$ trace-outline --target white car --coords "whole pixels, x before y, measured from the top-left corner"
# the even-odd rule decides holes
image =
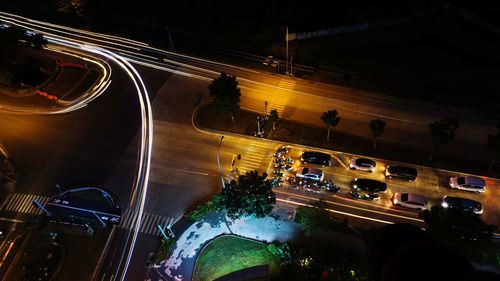
[[[353,158],[349,164],[350,169],[354,169],[363,171],[372,172],[375,170],[376,164],[373,160],[365,158]]]
[[[313,180],[316,181],[323,181],[324,177],[324,172],[318,169],[307,167],[299,167],[296,172],[296,177],[300,178]]]
[[[426,210],[427,208],[427,200],[424,196],[408,193],[403,193],[397,192],[394,194],[393,203],[394,205],[398,205],[409,208],[422,210]]]
[[[450,187],[456,189],[469,191],[477,193],[480,193],[485,192],[486,187],[486,183],[484,179],[478,177],[470,176],[467,176],[463,177],[451,177],[449,181]]]

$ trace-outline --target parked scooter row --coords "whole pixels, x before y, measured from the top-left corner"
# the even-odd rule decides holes
[[[273,187],[280,187],[283,182],[284,173],[292,169],[294,161],[291,157],[286,155],[289,153],[289,146],[281,145],[277,149],[273,155],[274,159],[274,169],[273,173],[274,177],[270,180]]]
[[[348,193],[355,199],[371,201],[375,201],[379,200],[380,196],[378,193],[363,193],[361,194],[356,190],[355,189]]]

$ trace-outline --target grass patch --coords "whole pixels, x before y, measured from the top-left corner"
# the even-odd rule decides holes
[[[232,272],[254,266],[268,264],[269,270],[271,276],[275,275],[279,273],[279,261],[278,257],[271,253],[268,249],[267,244],[248,240],[232,236],[225,236],[217,238],[205,247],[201,252],[197,260],[193,277],[193,281],[210,281]]]

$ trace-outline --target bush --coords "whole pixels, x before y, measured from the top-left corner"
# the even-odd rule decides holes
[[[217,200],[218,199],[214,198],[201,204],[196,207],[193,211],[188,214],[188,218],[192,220],[197,221],[201,219],[207,215],[209,213],[218,209],[218,205],[216,202]]]
[[[155,264],[159,264],[162,261],[166,259],[170,256],[176,242],[176,239],[172,237],[167,240],[163,239],[160,247],[156,255],[155,260]]]

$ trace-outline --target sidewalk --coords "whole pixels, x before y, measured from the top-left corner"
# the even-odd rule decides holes
[[[278,241],[283,242],[291,240],[298,237],[301,233],[300,226],[296,223],[272,216],[261,218],[246,217],[232,221],[224,215],[220,213],[211,213],[200,221],[185,225],[187,227],[177,238],[177,243],[173,253],[168,260],[161,262],[160,267],[156,269],[157,277],[148,277],[148,280],[174,280],[178,281],[182,280],[187,281],[191,280],[197,256],[206,244],[213,239],[224,234],[230,234],[262,241],[267,242]],[[180,224],[185,224],[188,219],[183,218]]]
[[[273,140],[315,147],[353,154],[430,167],[459,172],[486,176],[500,179],[500,165],[494,165],[491,171],[487,171],[490,159],[479,161],[475,159],[467,159],[461,156],[444,153],[438,149],[432,162],[429,161],[431,147],[427,150],[422,150],[407,146],[379,140],[377,142],[377,151],[373,152],[373,141],[369,139],[332,130],[333,141],[326,143],[326,128],[315,127],[283,119],[276,124],[276,130],[272,132],[272,124],[268,120],[264,125],[264,137]],[[256,120],[258,113],[241,110],[236,113],[236,123],[232,123],[230,118],[226,117],[210,104],[205,104],[199,107],[194,117],[194,124],[202,129],[221,131],[249,136],[253,136],[257,129]]]

